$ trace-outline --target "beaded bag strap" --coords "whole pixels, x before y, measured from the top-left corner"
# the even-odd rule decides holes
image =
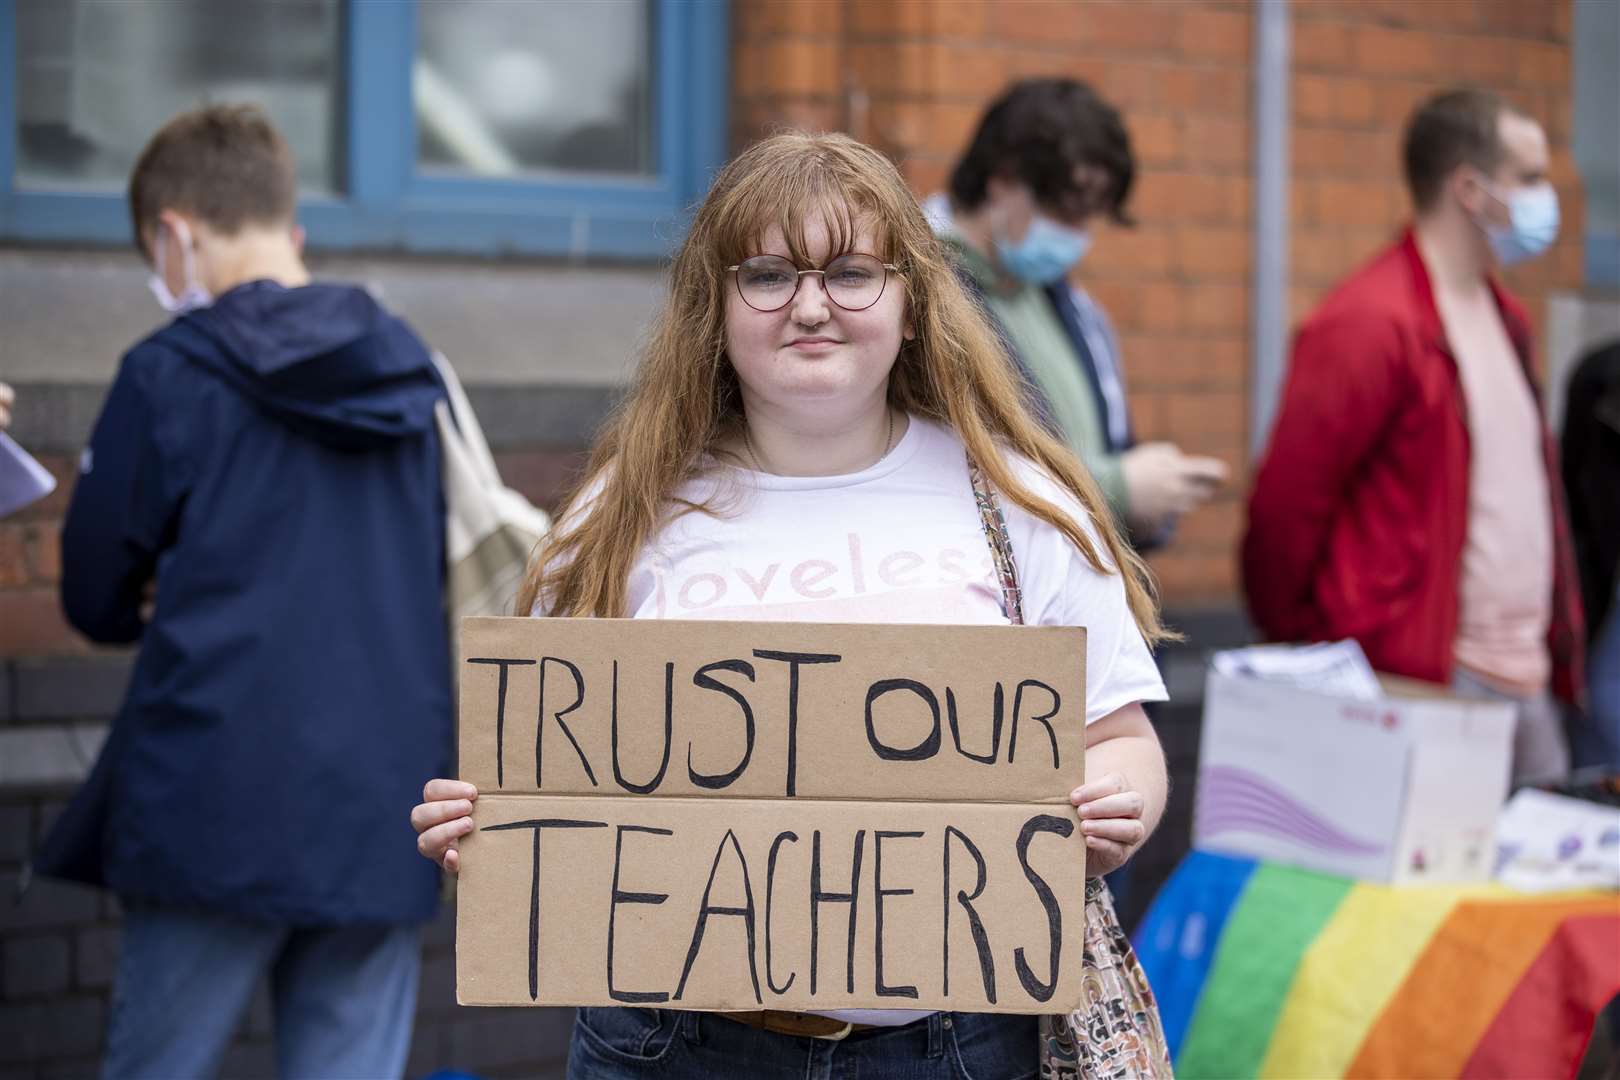
[[[981,523],[991,552],[998,582],[1001,588],[1004,612],[1013,625],[1023,625],[1024,619],[1021,594],[1012,547],[1000,501],[975,461],[969,458],[968,468]]]

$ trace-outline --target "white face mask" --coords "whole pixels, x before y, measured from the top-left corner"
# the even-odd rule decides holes
[[[171,226],[160,224],[155,238],[154,253],[155,272],[148,278],[148,285],[161,306],[169,313],[178,315],[211,305],[213,298],[196,278],[192,242],[189,228],[183,219],[179,219]],[[183,289],[177,296],[168,288],[164,273],[164,249],[162,229],[171,227],[182,251]]]

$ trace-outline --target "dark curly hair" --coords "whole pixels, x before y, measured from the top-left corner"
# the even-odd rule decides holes
[[[1118,110],[1098,96],[1087,83],[1070,78],[1039,78],[1014,83],[987,109],[969,146],[951,174],[949,187],[953,202],[967,210],[982,205],[992,176],[1013,177],[1027,185],[1039,203],[1072,218],[1101,211],[1121,225],[1135,224],[1124,209],[1134,179],[1135,165],[1128,134]],[[1083,166],[1096,171],[1100,181],[1087,186],[1076,179],[1076,169]]]

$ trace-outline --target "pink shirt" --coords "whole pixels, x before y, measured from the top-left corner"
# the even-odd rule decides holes
[[[1546,642],[1553,608],[1553,527],[1539,413],[1520,362],[1500,325],[1456,331],[1448,322],[1448,335],[1455,344],[1471,439],[1470,490],[1467,536],[1460,571],[1460,614],[1454,655],[1458,664],[1487,681],[1517,693],[1537,693],[1549,685],[1551,661]]]

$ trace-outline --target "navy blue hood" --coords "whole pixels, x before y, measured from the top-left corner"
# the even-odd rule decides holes
[[[359,450],[422,433],[432,428],[434,404],[444,394],[429,352],[404,323],[386,311],[363,288],[319,283],[290,289],[269,281],[255,281],[231,289],[210,306],[181,316],[164,337],[188,359],[214,371],[280,421],[328,445]]]

